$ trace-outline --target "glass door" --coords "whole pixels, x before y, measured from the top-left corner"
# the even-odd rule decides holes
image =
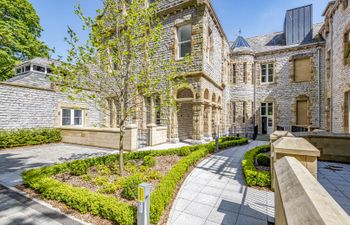
[[[261,103],[261,118],[262,134],[270,134],[273,132],[274,124],[273,107],[273,103]]]

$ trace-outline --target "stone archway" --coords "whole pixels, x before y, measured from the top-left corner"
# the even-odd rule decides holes
[[[191,89],[187,88],[182,88],[184,89],[180,89],[177,93],[178,109],[177,115],[178,129],[178,136],[181,141],[188,139],[192,139],[193,131],[193,101],[194,95]]]

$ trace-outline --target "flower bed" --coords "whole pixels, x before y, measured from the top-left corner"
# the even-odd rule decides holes
[[[9,131],[0,131],[0,149],[6,148],[10,148],[24,146],[36,145],[43,144],[60,142],[62,138],[60,130],[56,129],[52,129],[46,128],[48,129],[25,129]]]
[[[134,224],[136,220],[135,191],[139,183],[145,181],[150,182],[153,186],[153,191],[151,195],[151,221],[154,225],[159,221],[164,211],[176,193],[176,189],[183,179],[188,170],[200,160],[215,150],[215,143],[211,143],[201,145],[191,146],[174,149],[159,151],[151,151],[128,153],[124,155],[125,167],[125,177],[117,177],[118,159],[118,155],[112,155],[101,157],[75,161],[27,171],[23,173],[23,180],[25,185],[40,193],[42,197],[62,202],[82,213],[89,213],[94,215],[98,215],[122,225]],[[228,147],[248,143],[247,139],[230,140],[230,144],[221,141],[219,147],[231,145]],[[73,178],[94,185],[86,188],[74,186]],[[171,167],[162,171],[157,170],[158,163],[162,164],[162,160],[166,162],[170,160]]]
[[[255,164],[255,159],[258,154],[268,152],[270,151],[270,145],[265,145],[263,146],[259,146],[245,153],[244,158],[242,162],[242,166],[246,181],[247,185],[252,186],[268,187],[271,186],[271,175],[270,171],[261,171],[256,169]]]

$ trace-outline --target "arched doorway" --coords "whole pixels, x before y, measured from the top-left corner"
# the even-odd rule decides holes
[[[181,142],[182,141],[188,139],[192,139],[193,129],[193,98],[194,96],[192,91],[188,88],[183,88],[185,89],[180,89],[177,93],[178,110],[177,114],[178,128],[178,136]]]

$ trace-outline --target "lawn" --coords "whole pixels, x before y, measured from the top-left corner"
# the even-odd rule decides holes
[[[215,143],[206,144],[159,151],[149,151],[128,153],[124,155],[125,167],[124,177],[119,175],[118,155],[112,155],[101,157],[75,161],[27,171],[23,173],[23,178],[24,184],[37,192],[44,198],[59,201],[83,214],[87,213],[93,215],[97,215],[101,217],[115,222],[122,225],[130,225],[136,223],[136,206],[137,188],[140,183],[147,182],[152,185],[151,204],[151,220],[152,224],[157,224],[169,204],[176,195],[176,191],[190,169],[202,159],[215,151]],[[249,140],[242,138],[226,138],[220,140],[220,149],[226,148],[238,145],[246,144]]]

